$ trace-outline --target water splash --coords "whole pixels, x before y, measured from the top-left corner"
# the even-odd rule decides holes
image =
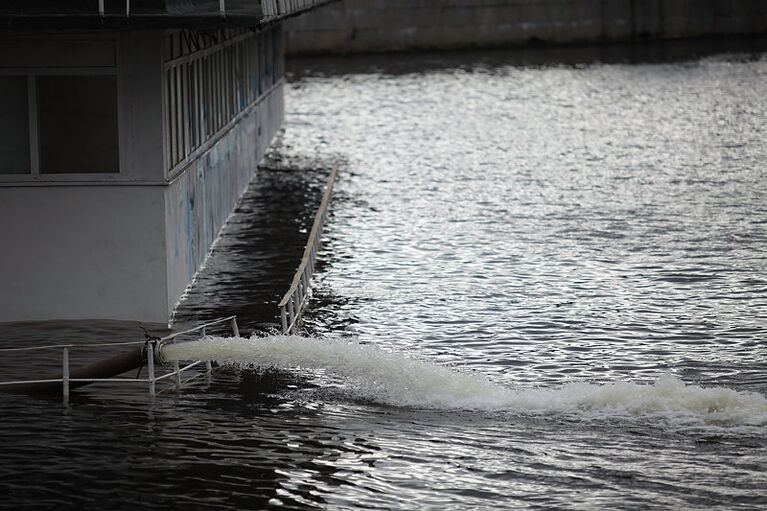
[[[245,367],[249,366],[321,370],[341,376],[346,380],[349,391],[356,397],[394,406],[497,411],[563,412],[593,413],[599,415],[660,416],[677,421],[723,426],[767,426],[767,400],[761,393],[741,392],[721,387],[706,388],[686,384],[674,376],[663,376],[650,385],[622,382],[606,384],[574,383],[555,388],[516,390],[493,383],[481,374],[460,371],[398,353],[385,351],[373,345],[347,342],[335,339],[318,339],[295,336],[255,337],[249,338],[208,337],[199,341],[165,346],[163,356],[168,360],[204,359]]]

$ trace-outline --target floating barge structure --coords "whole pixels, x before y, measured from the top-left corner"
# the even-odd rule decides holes
[[[283,121],[284,52],[282,22],[329,0],[17,0],[0,4],[0,237],[0,322],[51,319],[115,319],[167,323]]]

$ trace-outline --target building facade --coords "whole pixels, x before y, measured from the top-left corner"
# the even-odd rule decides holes
[[[39,7],[0,11],[0,125],[0,321],[102,318],[167,323],[180,298],[207,256],[216,237],[251,178],[283,119],[284,56],[281,20],[323,2],[247,2],[225,2],[133,1],[135,11],[121,10],[127,2],[71,2],[71,10],[60,13],[62,2],[31,2]]]

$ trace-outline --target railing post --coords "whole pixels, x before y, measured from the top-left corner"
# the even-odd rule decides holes
[[[156,384],[155,379],[154,356],[154,342],[147,342],[147,362],[148,370],[149,392],[150,396],[155,396]]]
[[[69,353],[68,348],[64,347],[63,350],[62,375],[62,388],[63,400],[65,404],[68,402],[70,393],[70,374],[69,357]]]
[[[240,337],[240,333],[238,327],[237,320],[236,322],[236,317],[232,317],[231,324],[233,332],[235,337]]]
[[[288,333],[287,330],[288,323],[287,322],[287,315],[285,306],[284,305],[280,307],[280,311],[282,326],[282,333],[286,335]]]
[[[176,391],[180,393],[181,385],[180,365],[178,360],[174,360],[173,367],[175,374],[174,382],[176,387]]]
[[[286,333],[290,333],[290,329],[291,329],[295,319],[294,300],[294,296],[291,296],[289,300],[288,301],[288,317],[289,321],[287,331]]]
[[[304,292],[304,287],[303,274],[299,279],[297,291],[297,315],[300,315],[303,306]]]

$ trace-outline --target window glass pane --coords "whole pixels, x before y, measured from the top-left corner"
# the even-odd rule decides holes
[[[30,170],[29,133],[27,82],[27,77],[0,77],[0,174],[28,174]]]
[[[117,103],[117,91],[116,76],[40,76],[37,81],[38,107],[38,126],[41,173],[102,173],[117,172],[119,167]]]

